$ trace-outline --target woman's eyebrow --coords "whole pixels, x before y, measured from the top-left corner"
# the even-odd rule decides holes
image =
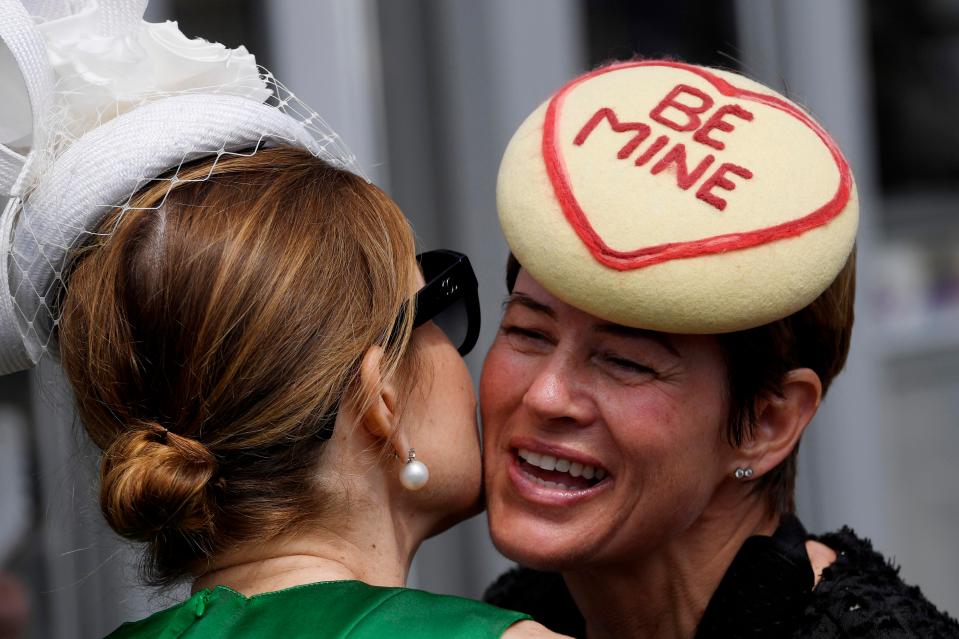
[[[661,332],[644,329],[638,329],[617,324],[605,323],[594,325],[594,331],[600,333],[627,338],[653,340],[662,346],[676,357],[681,358],[681,354],[667,334]]]
[[[556,316],[555,311],[548,305],[538,301],[526,294],[519,292],[514,292],[505,299],[503,306],[505,310],[514,305],[519,305],[529,309],[535,312],[542,313],[555,320]]]

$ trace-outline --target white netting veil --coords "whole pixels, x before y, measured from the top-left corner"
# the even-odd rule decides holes
[[[178,169],[193,160],[253,153],[262,146],[296,145],[337,166],[362,175],[352,155],[320,117],[286,90],[241,47],[235,49],[183,36],[174,23],[153,24],[142,21],[146,0],[0,0],[0,89],[6,100],[0,107],[0,196],[9,198],[0,220],[0,375],[29,368],[48,352],[55,352],[56,304],[71,251],[84,243],[112,210],[128,211],[137,192],[161,179],[173,187],[178,181]]]

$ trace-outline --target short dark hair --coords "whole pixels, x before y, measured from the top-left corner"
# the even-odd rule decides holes
[[[855,280],[855,249],[840,272],[829,287],[809,305],[782,319],[750,329],[716,335],[724,356],[727,373],[727,395],[729,406],[726,435],[728,442],[739,447],[753,436],[757,418],[756,409],[758,401],[764,396],[781,395],[783,378],[792,369],[809,368],[819,376],[824,395],[845,364],[849,349],[854,318]],[[799,444],[777,467],[756,481],[756,489],[764,492],[769,510],[778,514],[792,514],[795,510],[794,491]],[[512,292],[521,264],[511,253],[507,265],[506,279],[507,289]]]

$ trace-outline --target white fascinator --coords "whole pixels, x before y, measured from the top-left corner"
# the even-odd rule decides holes
[[[297,145],[336,166],[362,175],[352,155],[325,122],[258,65],[248,50],[186,37],[174,22],[156,24],[143,21],[147,0],[0,0],[0,177],[0,198],[8,198],[0,220],[0,375],[30,368],[52,347],[57,320],[55,305],[71,250],[83,243],[111,210],[129,210],[132,196],[157,179],[177,183],[177,168],[199,158],[251,153],[265,145]]]

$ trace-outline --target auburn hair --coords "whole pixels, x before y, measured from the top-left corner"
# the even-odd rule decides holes
[[[60,301],[59,349],[84,428],[103,452],[100,471],[100,506],[110,526],[126,538],[148,543],[143,577],[151,584],[167,584],[200,571],[218,553],[251,542],[271,539],[331,515],[339,502],[334,487],[318,485],[317,466],[345,390],[355,381],[362,356],[373,344],[385,348],[385,375],[409,364],[410,314],[401,312],[417,279],[411,227],[394,202],[375,186],[300,149],[284,147],[200,160],[150,183],[125,208],[113,210],[87,244],[74,254]]]

